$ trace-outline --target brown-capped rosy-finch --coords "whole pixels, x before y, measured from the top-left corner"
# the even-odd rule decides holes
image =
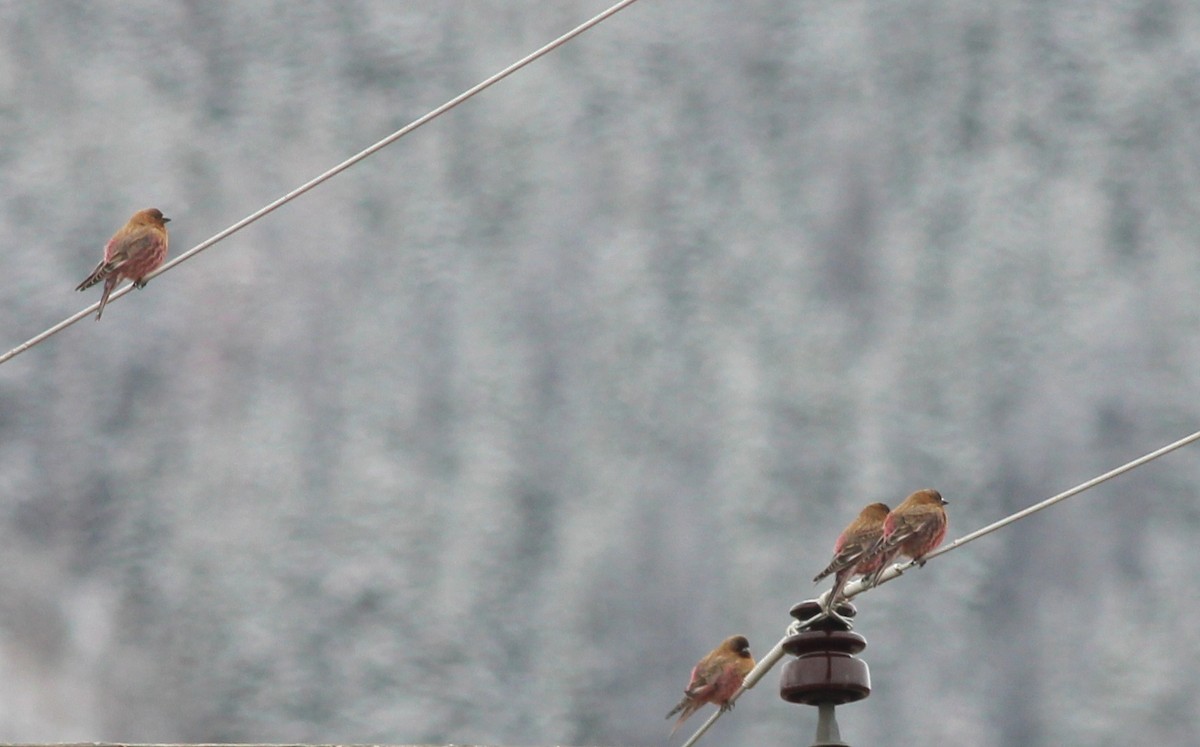
[[[875,585],[886,568],[900,555],[923,564],[923,557],[943,542],[947,529],[948,519],[944,507],[947,503],[937,490],[923,489],[913,493],[888,514],[884,522],[883,533],[877,544],[878,567],[870,577],[869,585]]]
[[[168,234],[165,224],[170,221],[158,209],[150,208],[135,213],[123,227],[115,233],[105,246],[104,258],[87,278],[77,288],[80,292],[104,280],[104,286],[97,314],[98,321],[112,291],[122,278],[131,279],[139,289],[145,285],[144,277],[159,267],[166,258],[168,249]]]
[[[755,662],[749,650],[748,639],[744,636],[738,635],[727,638],[715,649],[698,662],[693,669],[684,697],[677,706],[666,715],[668,719],[677,713],[681,713],[671,732],[673,734],[685,720],[706,703],[713,703],[723,711],[732,708],[731,697],[741,686],[746,675],[753,669]]]
[[[830,564],[813,579],[815,583],[831,574],[835,574],[835,581],[826,603],[827,610],[833,608],[846,583],[855,575],[867,575],[875,572],[879,566],[880,555],[873,551],[883,534],[885,521],[889,513],[889,507],[882,503],[872,503],[864,508],[839,536],[834,544],[834,556]]]

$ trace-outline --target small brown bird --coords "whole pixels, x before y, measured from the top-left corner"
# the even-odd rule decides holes
[[[885,521],[889,513],[889,507],[882,503],[872,503],[864,508],[852,522],[844,529],[835,542],[833,559],[827,567],[813,579],[815,583],[831,574],[836,574],[834,585],[827,599],[826,609],[832,609],[847,582],[855,575],[867,575],[877,571],[881,555],[871,552],[883,534]]]
[[[159,267],[166,258],[168,249],[168,233],[165,225],[170,219],[163,216],[160,210],[153,208],[138,211],[129,220],[106,244],[103,259],[88,277],[77,288],[80,292],[104,280],[104,286],[97,314],[98,321],[112,291],[123,277],[129,279],[139,288],[145,285],[144,277]]]
[[[734,704],[729,700],[741,686],[746,675],[753,669],[755,662],[750,652],[747,638],[741,634],[728,638],[696,664],[692,671],[690,681],[679,704],[666,715],[667,720],[677,713],[682,712],[672,729],[672,735],[683,722],[704,704],[713,703],[723,711],[731,709]]]
[[[878,567],[870,577],[870,586],[877,584],[882,573],[898,556],[905,556],[923,565],[923,558],[943,541],[947,530],[948,520],[944,507],[947,503],[937,490],[923,489],[913,493],[888,514],[884,522],[883,533],[877,543]]]

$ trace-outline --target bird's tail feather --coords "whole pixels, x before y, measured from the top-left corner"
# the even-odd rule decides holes
[[[111,270],[105,261],[101,261],[89,275],[75,290],[82,291],[87,289],[105,279]]]

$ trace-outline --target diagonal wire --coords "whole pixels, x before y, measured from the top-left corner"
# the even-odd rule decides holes
[[[959,548],[967,543],[1005,527],[1015,522],[1121,475],[1178,449],[1200,440],[1200,430],[1047,499],[972,532],[936,549],[925,556],[924,562]],[[783,644],[792,635],[805,629],[813,623],[824,618],[822,613],[808,620],[796,621],[790,625],[786,635],[765,655],[760,659],[730,700],[731,705],[747,690],[752,688],[784,656]],[[724,712],[718,708],[681,747],[692,747]],[[880,577],[879,584],[897,578],[914,565],[914,560],[891,566]],[[846,585],[844,595],[848,599],[872,588],[859,580]],[[821,597],[822,602],[829,591]]]
[[[637,1],[633,0],[621,0],[607,9],[474,86],[402,128],[323,173],[199,244],[146,276],[146,280],[156,277],[245,227],[380,150],[522,68],[588,30]],[[0,365],[96,311],[100,305],[96,303],[66,319],[0,356]],[[109,301],[114,301],[132,290],[132,283],[112,292]]]
[[[1200,440],[1200,430],[1065,491],[961,537],[928,553],[922,561],[927,561],[1033,514],[1143,465],[1180,448]],[[897,577],[914,565],[914,560],[890,567],[880,578],[880,583]],[[867,587],[859,580],[847,585],[845,595],[847,599],[865,591]]]

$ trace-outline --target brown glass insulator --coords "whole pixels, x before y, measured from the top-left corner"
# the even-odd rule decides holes
[[[784,665],[780,686],[781,697],[786,701],[817,706],[824,704],[840,705],[864,699],[870,695],[870,679],[867,664],[854,656],[865,648],[867,643],[864,637],[850,630],[843,621],[831,616],[818,621],[805,630],[786,639],[783,644],[783,650],[797,658]],[[790,613],[799,620],[809,620],[820,613],[820,606],[815,600],[796,605]],[[843,602],[837,606],[837,613],[845,618],[853,617],[855,610],[849,602]]]

